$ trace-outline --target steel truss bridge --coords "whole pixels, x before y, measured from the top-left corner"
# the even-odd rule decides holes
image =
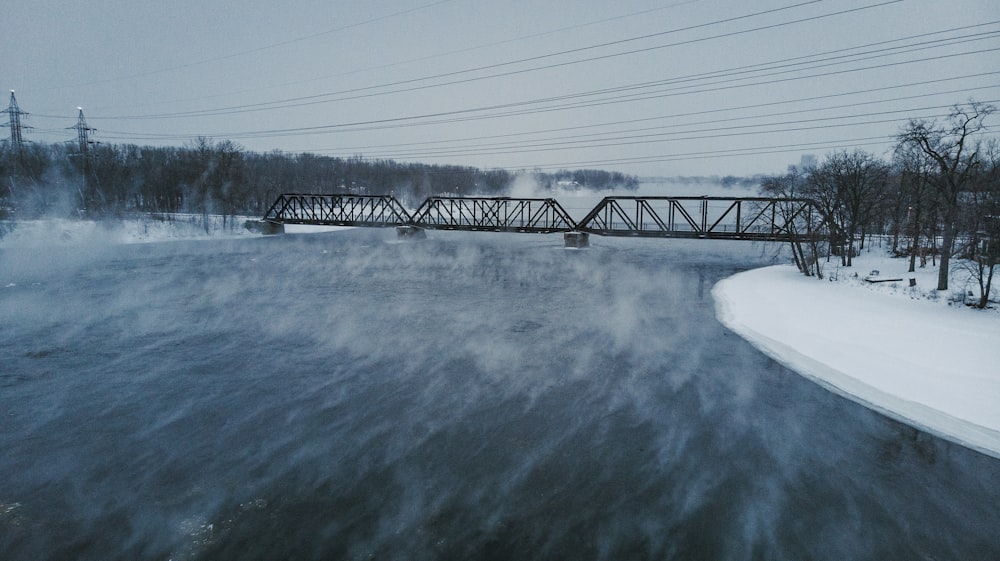
[[[553,198],[461,197],[429,197],[411,215],[395,197],[387,195],[323,194],[281,194],[264,216],[263,221],[277,229],[286,224],[386,227],[426,230],[452,230],[531,233],[563,233],[567,235],[585,235],[773,241],[803,240],[818,232],[823,223],[814,203],[804,199],[749,197],[664,197],[618,196],[606,197],[578,223]]]
[[[775,241],[787,241],[812,234],[822,224],[814,204],[809,200],[752,197],[740,198],[714,197],[606,197],[580,221],[577,230],[604,236],[627,236]]]

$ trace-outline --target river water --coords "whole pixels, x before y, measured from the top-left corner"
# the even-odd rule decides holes
[[[771,263],[774,250],[747,243],[594,238],[591,250],[564,250],[561,237],[437,232],[422,242],[397,242],[391,230],[355,230],[317,235],[118,246],[4,249],[0,259],[0,560],[64,559],[520,559],[999,559],[1000,462],[898,423],[824,390],[774,362],[716,322],[710,291],[714,282],[740,270]]]

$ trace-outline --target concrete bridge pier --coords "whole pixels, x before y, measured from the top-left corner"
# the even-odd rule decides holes
[[[422,228],[411,226],[397,226],[396,229],[397,235],[397,239],[404,240],[418,240],[426,238],[426,231]]]
[[[265,235],[269,235],[284,234],[284,224],[279,222],[273,222],[265,220],[247,220],[244,225],[247,230]]]
[[[266,235],[271,235],[284,234],[285,232],[284,223],[264,222],[262,229],[262,233]]]
[[[589,233],[585,232],[566,232],[564,235],[564,247],[569,248],[576,248],[580,249],[589,247]]]

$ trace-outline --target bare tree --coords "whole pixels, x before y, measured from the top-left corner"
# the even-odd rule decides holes
[[[878,214],[886,197],[889,173],[887,165],[873,155],[863,151],[857,150],[853,152],[838,152],[828,156],[822,165],[810,171],[806,183],[806,195],[817,201],[831,231],[831,243],[841,257],[843,266],[851,266],[857,247],[863,247],[863,239]]]
[[[917,255],[921,257],[921,267],[926,266],[926,252],[921,245],[921,237],[927,233],[936,213],[930,178],[933,172],[932,162],[917,146],[910,144],[901,144],[896,147],[893,160],[893,166],[898,188],[899,205],[906,210],[896,217],[897,233],[908,236],[909,272],[915,272]]]
[[[970,273],[970,279],[977,284],[979,293],[975,306],[981,309],[988,305],[996,266],[1000,263],[1000,147],[995,140],[989,143],[984,160],[984,169],[978,174],[974,186],[962,196],[962,227],[966,243],[960,266]]]
[[[799,200],[805,191],[805,175],[792,165],[786,175],[765,177],[761,184],[761,192],[769,196],[786,200],[776,203],[775,208],[792,237],[790,244],[794,264],[805,276],[814,276],[823,279],[822,266],[819,258],[820,252],[820,226],[822,218],[814,214],[814,206],[808,205],[805,209]]]
[[[948,290],[950,260],[959,227],[960,194],[969,188],[981,164],[980,151],[980,134],[985,128],[984,120],[996,110],[994,106],[973,101],[963,105],[955,105],[945,123],[922,120],[911,120],[898,135],[899,143],[915,145],[934,162],[938,172],[931,177],[941,210],[942,222],[942,237],[941,256],[937,290]]]

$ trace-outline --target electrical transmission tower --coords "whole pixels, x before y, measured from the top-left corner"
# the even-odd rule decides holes
[[[77,130],[77,141],[80,154],[85,156],[88,154],[90,145],[96,144],[97,142],[90,139],[90,133],[96,131],[96,129],[89,127],[87,124],[82,108],[78,107],[79,114],[77,124],[68,128]]]
[[[18,105],[15,97],[14,90],[11,90],[10,102],[8,107],[4,112],[8,113],[10,132],[10,140],[12,149],[19,154],[23,151],[23,146],[24,142],[23,135],[23,130],[32,128],[22,125],[22,116],[27,116],[28,113],[21,111]]]
[[[78,119],[76,125],[66,128],[77,131],[78,154],[70,154],[70,158],[78,158],[80,172],[83,180],[83,185],[80,192],[82,209],[92,211],[100,207],[104,202],[104,197],[100,190],[92,161],[92,156],[90,152],[90,147],[99,143],[90,138],[91,133],[96,130],[87,124],[82,108],[78,106]]]
[[[7,190],[12,200],[16,198],[15,190],[17,181],[25,167],[25,158],[23,130],[32,128],[22,124],[22,117],[29,115],[19,108],[13,89],[11,91],[9,107],[1,112],[8,114],[10,133],[11,172],[8,178]]]

